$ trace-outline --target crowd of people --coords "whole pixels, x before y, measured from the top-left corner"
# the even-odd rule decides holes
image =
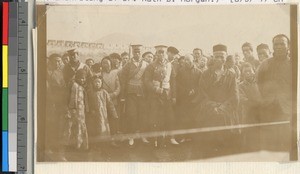
[[[133,148],[137,141],[159,147],[167,144],[179,145],[189,140],[188,135],[176,136],[141,137],[137,139],[134,134],[149,132],[162,132],[172,130],[184,130],[192,128],[258,123],[266,121],[288,120],[291,114],[292,78],[291,63],[289,55],[289,39],[286,35],[280,34],[272,39],[273,54],[267,44],[261,44],[256,47],[258,60],[254,54],[253,46],[246,42],[241,48],[245,58],[241,59],[236,55],[228,55],[226,46],[221,44],[212,47],[213,55],[209,57],[204,56],[201,48],[195,48],[191,54],[181,55],[177,48],[170,46],[159,45],[155,47],[156,52],[141,52],[142,45],[131,45],[131,53],[125,52],[121,54],[113,53],[103,58],[98,62],[92,59],[87,59],[84,63],[79,61],[80,52],[76,49],[69,50],[63,55],[53,54],[48,57],[47,74],[47,125],[52,128],[53,141],[48,141],[55,146],[62,143],[77,149],[87,150],[94,145],[90,140],[94,138],[124,134],[127,139],[122,142]],[[119,146],[119,141],[110,141],[113,146]]]

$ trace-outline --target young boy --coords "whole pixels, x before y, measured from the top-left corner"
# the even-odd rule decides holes
[[[245,63],[242,71],[242,75],[245,79],[239,84],[240,100],[240,113],[242,120],[241,118],[242,123],[258,123],[259,121],[259,108],[261,101],[261,97],[255,78],[255,73],[253,68],[251,64],[249,63]]]

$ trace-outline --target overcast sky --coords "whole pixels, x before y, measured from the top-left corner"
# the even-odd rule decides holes
[[[260,6],[252,5],[242,6],[172,6],[167,7],[149,6],[69,6],[48,6],[47,15],[47,35],[48,39],[55,39],[81,41],[93,42],[111,34],[130,35],[134,38],[132,42],[138,42],[144,45],[151,46],[159,44],[165,44],[192,51],[193,48],[199,47],[205,50],[205,52],[211,52],[213,44],[223,43],[227,45],[230,53],[241,52],[241,45],[247,41],[251,43],[256,47],[259,43],[266,43],[270,45],[273,37],[277,34],[281,33],[289,35],[290,28],[289,15],[289,6],[277,5],[268,5]],[[120,40],[119,43],[124,43]]]

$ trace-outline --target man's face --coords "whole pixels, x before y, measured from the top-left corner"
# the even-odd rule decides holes
[[[193,66],[193,57],[191,56],[185,56],[184,60],[185,64],[185,67],[189,69],[190,68]]]
[[[153,56],[152,54],[148,54],[146,55],[145,56],[145,61],[149,63],[151,63],[152,62],[154,57]]]
[[[250,47],[247,46],[242,48],[243,54],[245,58],[248,58],[253,56],[253,52]]]
[[[174,59],[175,54],[171,53],[172,52],[167,52],[168,59],[171,61]]]
[[[165,51],[163,50],[158,50],[156,54],[157,58],[159,61],[163,61],[166,57]]]
[[[194,60],[197,60],[201,58],[202,54],[200,50],[194,50],[193,52]]]
[[[207,58],[203,57],[199,60],[199,64],[201,68],[206,67],[207,63]]]
[[[229,58],[226,62],[228,67],[231,68],[235,65],[235,59],[233,58]]]
[[[217,51],[213,53],[214,65],[217,67],[222,67],[224,64],[226,59],[227,53],[224,51]]]
[[[112,60],[113,67],[114,67],[118,69],[120,66],[120,60],[115,58],[113,59]]]
[[[140,58],[141,52],[140,54],[140,49],[134,49],[133,52],[133,57],[135,60],[139,60]]]
[[[79,54],[76,52],[74,52],[74,53],[70,55],[70,61],[73,62],[77,62],[79,57]]]
[[[67,56],[62,59],[62,60],[65,65],[69,63],[69,56]]]
[[[253,79],[255,76],[255,74],[252,68],[251,67],[247,67],[243,69],[243,75],[245,79],[245,80],[250,81],[248,80],[253,80]]]
[[[94,66],[94,61],[92,60],[88,60],[87,63],[87,64],[90,68],[93,64]]]
[[[235,63],[238,64],[239,64],[240,60],[240,56],[236,54],[235,57]]]
[[[63,63],[61,58],[60,57],[56,57],[54,60],[54,62],[53,62],[55,66],[55,69],[59,69]]]
[[[270,50],[268,49],[261,49],[257,50],[258,57],[260,61],[262,61],[270,57]]]
[[[273,44],[274,54],[280,56],[286,56],[288,54],[289,48],[288,40],[284,37],[278,37],[274,39]]]
[[[126,55],[122,57],[122,63],[123,65],[127,63],[129,59],[129,57],[130,56]]]
[[[182,57],[180,60],[179,58],[179,63],[180,67],[184,67],[185,65],[185,61]]]
[[[103,60],[102,64],[102,68],[105,72],[109,72],[111,69],[111,64],[109,60],[105,59],[106,60]]]

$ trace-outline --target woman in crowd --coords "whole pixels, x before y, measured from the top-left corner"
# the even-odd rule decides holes
[[[117,53],[113,53],[109,55],[109,59],[111,60],[111,69],[114,69],[112,70],[116,69],[121,70],[122,67],[121,62],[122,61],[121,56]]]
[[[119,70],[117,69],[112,69],[112,61],[108,58],[110,57],[106,57],[102,59],[101,64],[102,70],[101,72],[103,87],[108,93],[117,111],[117,113],[119,113],[118,98],[118,97],[120,93],[120,84],[118,74]],[[111,130],[112,134],[116,134],[119,130],[120,132],[120,124],[119,119],[117,120],[113,119],[113,117],[109,117],[109,121],[111,125]]]

